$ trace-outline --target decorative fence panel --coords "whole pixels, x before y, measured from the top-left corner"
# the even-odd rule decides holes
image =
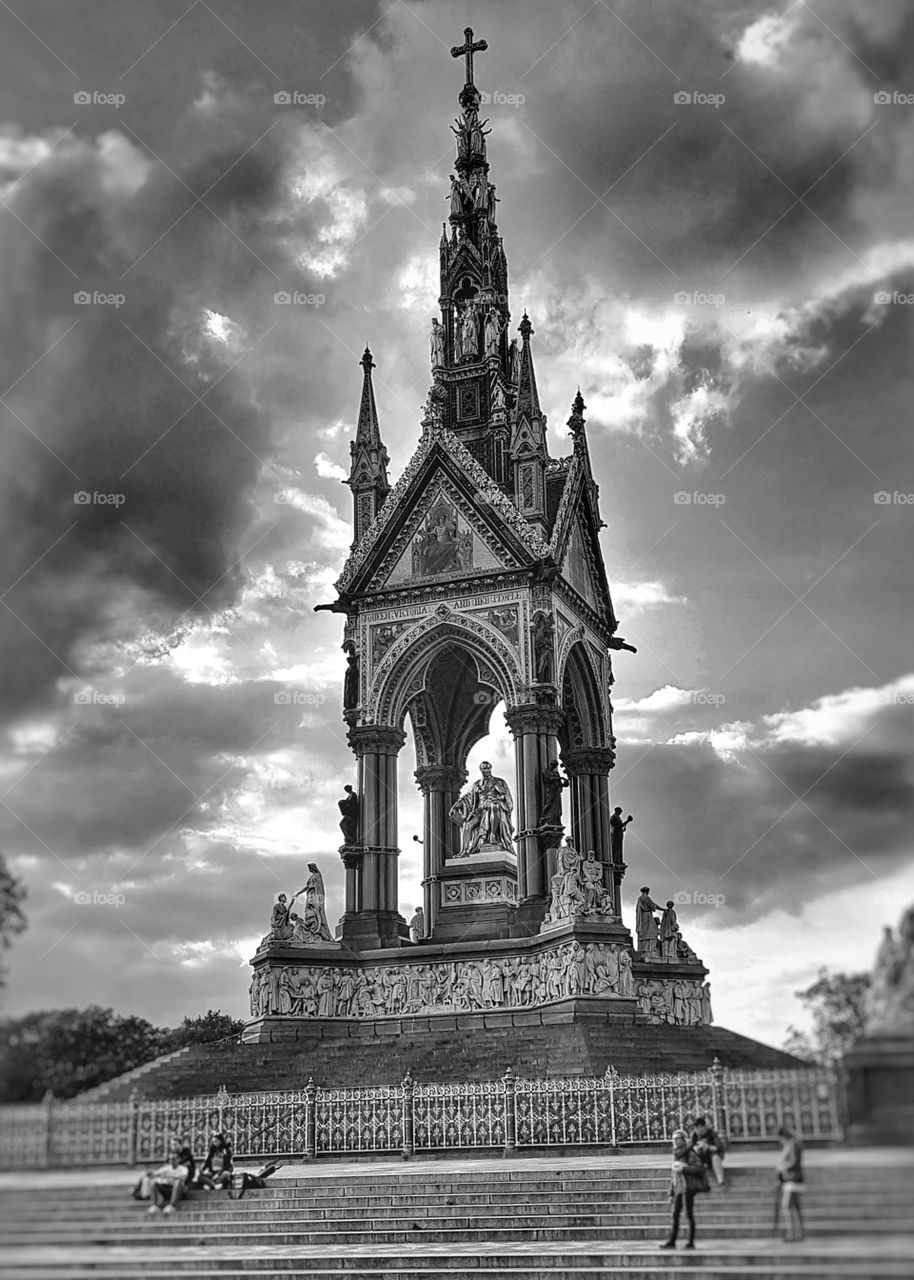
[[[298,1157],[470,1150],[502,1151],[668,1143],[675,1128],[688,1128],[694,1116],[704,1113],[731,1142],[771,1141],[783,1123],[806,1139],[841,1139],[842,1094],[836,1074],[823,1070],[727,1071],[716,1062],[707,1072],[620,1076],[610,1067],[605,1076],[516,1080],[509,1070],[501,1080],[416,1084],[409,1075],[397,1086],[323,1090],[311,1082],[302,1090],[231,1095],[224,1091],[206,1097],[116,1103],[76,1102],[0,1106],[0,1169],[162,1162],[174,1137],[185,1139],[197,1153],[206,1150],[212,1132],[225,1131],[238,1158]]]

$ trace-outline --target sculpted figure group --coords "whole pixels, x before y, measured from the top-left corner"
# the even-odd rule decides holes
[[[642,886],[636,905],[636,927],[637,949],[642,958],[674,963],[697,960],[695,954],[682,937],[673,899],[668,900],[663,908],[652,900],[649,886]],[[659,920],[654,914],[655,910],[662,913]]]
[[[367,970],[340,966],[264,968],[256,970],[250,988],[252,1016],[344,1017],[369,1018],[435,1012],[530,1008],[573,996],[634,995],[631,952],[623,945],[573,942],[530,957],[488,957],[484,960],[392,965]]]
[[[563,845],[555,851],[555,871],[550,881],[551,901],[545,922],[553,923],[586,915],[612,916],[614,912],[612,895],[603,880],[604,865],[596,859],[595,851],[589,850],[585,856],[575,848],[572,839],[568,837]]]
[[[639,984],[637,990],[637,1000],[643,1011],[653,1024],[693,1025],[710,1025],[712,1018],[709,984],[690,980],[667,982],[649,980]]]
[[[316,864],[312,863],[307,865],[310,875],[304,887],[288,899],[286,893],[280,893],[272,909],[270,932],[261,940],[258,951],[273,944],[295,947],[304,947],[318,945],[332,940],[325,909],[325,892],[322,875]],[[303,911],[299,914],[292,909],[299,898],[303,899]]]

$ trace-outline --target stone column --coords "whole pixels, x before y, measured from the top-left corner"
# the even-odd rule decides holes
[[[560,708],[548,705],[507,708],[506,721],[515,739],[516,781],[514,818],[517,837],[518,865],[518,928],[523,933],[535,933],[545,914],[549,899],[549,887],[547,881],[546,851],[542,834],[537,830],[537,820],[543,803],[542,774],[550,760],[559,758],[558,733],[564,721],[564,714]]]
[[[358,907],[344,921],[343,939],[357,949],[399,945],[401,937],[409,935],[398,909],[397,756],[405,741],[405,732],[394,727],[371,725],[351,727],[347,736],[358,762],[358,791],[361,801],[360,831],[362,848],[360,870],[358,874]]]
[[[608,869],[604,874],[604,882],[613,895],[614,913],[621,916],[621,897],[620,884],[624,868],[614,867],[612,863],[609,819],[611,814],[608,775],[614,763],[614,751],[609,747],[572,748],[563,754],[562,761],[571,784],[571,834],[576,848],[585,853],[592,848],[598,858]]]
[[[455,857],[459,851],[460,828],[448,818],[449,810],[458,798],[468,776],[466,769],[459,766],[433,765],[418,767],[414,775],[424,797],[423,852],[423,905],[426,921],[427,936],[433,935],[440,905],[439,900],[438,879],[447,858]]]

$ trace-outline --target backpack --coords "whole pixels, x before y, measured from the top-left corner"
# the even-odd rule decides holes
[[[272,1162],[263,1167],[257,1174],[251,1174],[244,1172],[235,1176],[240,1179],[238,1194],[232,1198],[241,1199],[248,1189],[262,1189],[266,1184],[266,1180],[282,1167],[279,1163]]]

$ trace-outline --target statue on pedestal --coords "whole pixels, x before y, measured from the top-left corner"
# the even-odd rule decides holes
[[[486,355],[497,355],[502,329],[502,321],[500,313],[495,306],[491,306],[486,317],[484,334]]]
[[[552,617],[541,611],[535,615],[533,629],[534,679],[537,683],[551,683],[554,677],[554,623]]]
[[[613,863],[620,863],[624,862],[623,853],[623,843],[626,828],[634,820],[631,814],[623,821],[621,817],[622,811],[621,806],[616,806],[609,820],[611,845],[611,859]]]
[[[465,305],[462,311],[459,322],[459,336],[458,353],[460,358],[477,358],[479,345],[479,317],[476,305],[471,299]]]
[[[345,710],[353,709],[358,705],[359,695],[359,659],[356,647],[352,641],[347,641],[343,646],[347,659],[347,667],[344,679],[343,704]]]
[[[636,904],[636,933],[639,952],[646,957],[656,958],[658,951],[659,927],[653,912],[661,910],[659,904],[654,903],[650,896],[650,890],[649,886],[643,886]]]
[[[421,942],[425,936],[425,917],[423,907],[417,906],[413,915],[409,922],[411,940],[415,943]]]
[[[543,800],[539,816],[537,820],[537,826],[561,826],[561,816],[562,790],[570,785],[568,780],[560,774],[558,761],[553,759],[548,764],[542,774],[542,786]]]
[[[589,850],[580,868],[580,872],[583,888],[583,909],[585,913],[598,913],[604,905],[605,889],[603,879],[603,864],[596,860],[595,851]]]
[[[292,912],[292,908],[296,900],[304,892],[304,888],[292,896],[291,900],[287,900],[287,894],[279,893],[271,914],[270,932],[260,945],[276,942],[288,942],[292,939],[295,927],[293,922],[296,918]]]
[[[897,939],[890,927],[886,926],[875,961],[870,990],[867,996],[865,1009],[867,1034],[892,1034],[909,1037],[914,1031],[914,905],[906,909],[899,924]]]
[[[449,818],[462,827],[460,856],[464,857],[481,852],[494,851],[513,853],[513,831],[511,817],[513,810],[513,801],[507,782],[493,774],[490,762],[482,762],[480,766],[481,778],[474,783],[469,792],[455,803],[449,811]]]
[[[303,916],[297,924],[294,936],[304,943],[312,943],[318,941],[332,941],[325,911],[325,892],[322,876],[316,864],[312,863],[307,866],[311,873],[303,891],[305,903]]]
[[[432,317],[430,339],[430,353],[432,370],[445,365],[445,329],[437,317]]]
[[[680,937],[677,914],[675,909],[673,900],[668,900],[662,915],[660,924],[659,937],[662,958],[670,962],[676,962],[678,958],[678,942]]]
[[[342,815],[340,826],[343,836],[344,845],[355,845],[358,841],[359,820],[360,812],[360,801],[352,786],[347,784],[343,787],[346,794],[337,804]]]

